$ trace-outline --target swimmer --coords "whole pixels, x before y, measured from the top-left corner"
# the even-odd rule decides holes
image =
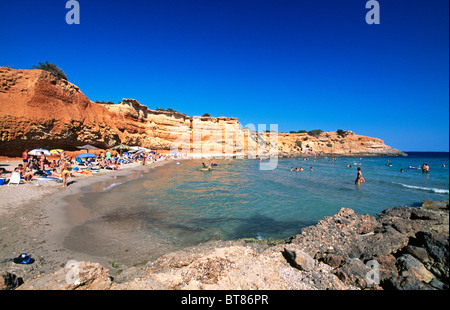
[[[355,181],[355,185],[356,184],[364,183],[365,181],[365,180],[362,176],[361,168],[359,167],[357,167],[357,176]]]

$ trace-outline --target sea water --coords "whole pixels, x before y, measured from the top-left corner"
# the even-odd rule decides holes
[[[92,218],[72,231],[70,238],[83,240],[81,251],[95,248],[100,254],[102,248],[117,248],[119,244],[127,243],[127,253],[134,246],[139,257],[158,256],[170,251],[212,240],[234,240],[242,238],[253,238],[261,240],[283,239],[299,233],[303,227],[314,224],[325,216],[333,215],[343,208],[351,208],[360,214],[376,215],[379,211],[397,206],[420,206],[423,200],[449,200],[449,153],[415,153],[411,152],[408,157],[320,157],[279,159],[276,170],[260,170],[260,161],[248,159],[214,160],[218,165],[211,171],[200,171],[202,160],[185,160],[168,164],[148,171],[135,173],[132,177],[117,178],[95,191],[86,192],[78,201],[91,211]],[[361,167],[362,174],[366,182],[355,186],[357,166]],[[426,162],[430,167],[430,173],[422,173],[421,169],[407,168],[420,166]],[[92,231],[102,226],[102,237]],[[294,171],[302,166],[303,171]],[[96,238],[86,238],[87,234]]]

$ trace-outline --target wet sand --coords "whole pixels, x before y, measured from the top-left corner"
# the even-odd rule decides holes
[[[40,275],[53,272],[64,266],[70,260],[97,262],[111,269],[111,262],[101,256],[91,255],[96,251],[91,251],[87,254],[73,250],[79,248],[76,244],[71,244],[71,240],[67,237],[73,228],[90,218],[90,211],[83,207],[77,200],[85,190],[102,190],[106,187],[116,183],[118,179],[136,178],[140,174],[173,161],[169,159],[144,166],[136,164],[123,165],[119,171],[103,170],[97,174],[69,178],[68,188],[62,188],[60,183],[49,181],[33,181],[27,184],[0,186],[0,272],[7,271],[28,280]],[[34,259],[34,263],[29,265],[14,264],[11,260],[22,253],[28,253]],[[18,159],[7,160],[3,157],[0,161],[0,166],[12,171],[22,160]],[[116,236],[120,239],[120,230],[115,232],[103,231],[100,226],[97,232],[91,232],[91,238],[104,234]],[[126,244],[131,240],[119,240],[119,244]],[[111,247],[112,254],[117,249]]]

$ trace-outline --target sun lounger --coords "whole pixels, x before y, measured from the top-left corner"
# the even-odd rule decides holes
[[[20,184],[21,180],[20,173],[15,171],[11,173],[10,181],[9,181],[8,185],[15,184],[17,185]]]

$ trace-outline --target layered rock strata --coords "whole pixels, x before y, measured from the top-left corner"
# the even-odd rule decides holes
[[[349,132],[343,137],[333,132],[326,132],[316,137],[305,134],[296,134],[259,132],[258,125],[247,124],[244,128],[235,117],[193,117],[177,112],[153,110],[133,99],[123,99],[119,104],[106,104],[93,102],[86,97],[77,86],[65,80],[59,79],[49,72],[35,69],[31,70],[16,70],[6,67],[0,67],[0,155],[11,156],[20,156],[24,149],[38,148],[76,150],[76,146],[90,144],[100,148],[107,149],[119,144],[135,145],[162,151],[177,151],[183,153],[257,156],[277,153],[282,156],[291,156],[315,154],[354,155],[405,155],[404,153],[385,145],[382,140],[358,135]]]

